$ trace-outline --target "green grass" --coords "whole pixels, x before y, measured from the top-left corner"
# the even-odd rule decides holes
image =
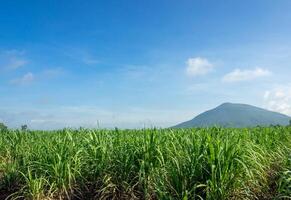
[[[29,131],[9,130],[0,132],[0,199],[109,199],[162,199],[166,200],[177,199],[185,200],[192,199],[222,200],[227,199],[286,199],[291,197],[290,185],[291,169],[291,127],[271,127],[269,128],[235,129],[212,128],[206,129],[156,129],[134,130],[89,130],[85,129],[75,130],[66,129],[57,131]]]

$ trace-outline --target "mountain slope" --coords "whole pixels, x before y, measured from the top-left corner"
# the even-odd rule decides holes
[[[279,113],[270,111],[257,107],[245,104],[225,103],[213,109],[200,114],[191,120],[179,124],[173,127],[176,128],[201,127],[219,126],[226,127],[246,127],[261,126],[278,125],[276,124],[283,125],[288,125],[291,118],[289,116]]]

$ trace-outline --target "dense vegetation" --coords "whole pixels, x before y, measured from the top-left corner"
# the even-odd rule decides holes
[[[56,131],[31,131],[11,130],[3,129],[0,134],[0,199],[109,199],[218,199],[258,199],[287,198],[291,196],[291,127],[272,127],[268,128],[234,129],[213,128],[209,129],[156,129],[134,130],[73,130],[67,129]]]

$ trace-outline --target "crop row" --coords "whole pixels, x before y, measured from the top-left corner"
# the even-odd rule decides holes
[[[196,129],[155,129],[133,130],[95,130],[83,129],[75,130],[67,129],[55,131],[31,131],[7,130],[0,132],[0,199],[133,199],[210,199],[257,199],[290,198],[291,194],[291,168],[291,127],[271,127],[269,128],[235,129],[212,128]]]

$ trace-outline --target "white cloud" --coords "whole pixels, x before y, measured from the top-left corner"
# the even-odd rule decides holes
[[[35,76],[30,72],[29,72],[25,74],[21,77],[16,79],[11,80],[10,82],[11,84],[20,85],[26,85],[32,82],[35,78]]]
[[[269,76],[272,74],[269,70],[257,67],[257,68],[251,70],[251,69],[246,70],[236,69],[233,71],[225,75],[222,80],[225,82],[231,82],[246,81],[253,80],[257,78]]]
[[[289,115],[291,115],[291,85],[286,85],[288,86],[279,86],[271,90],[265,91],[264,95],[264,99],[265,107],[271,110],[283,113]]]
[[[202,75],[206,74],[213,70],[213,64],[208,61],[207,59],[199,57],[195,57],[197,58],[189,58],[186,63],[187,65],[186,72],[189,76],[193,76]]]

